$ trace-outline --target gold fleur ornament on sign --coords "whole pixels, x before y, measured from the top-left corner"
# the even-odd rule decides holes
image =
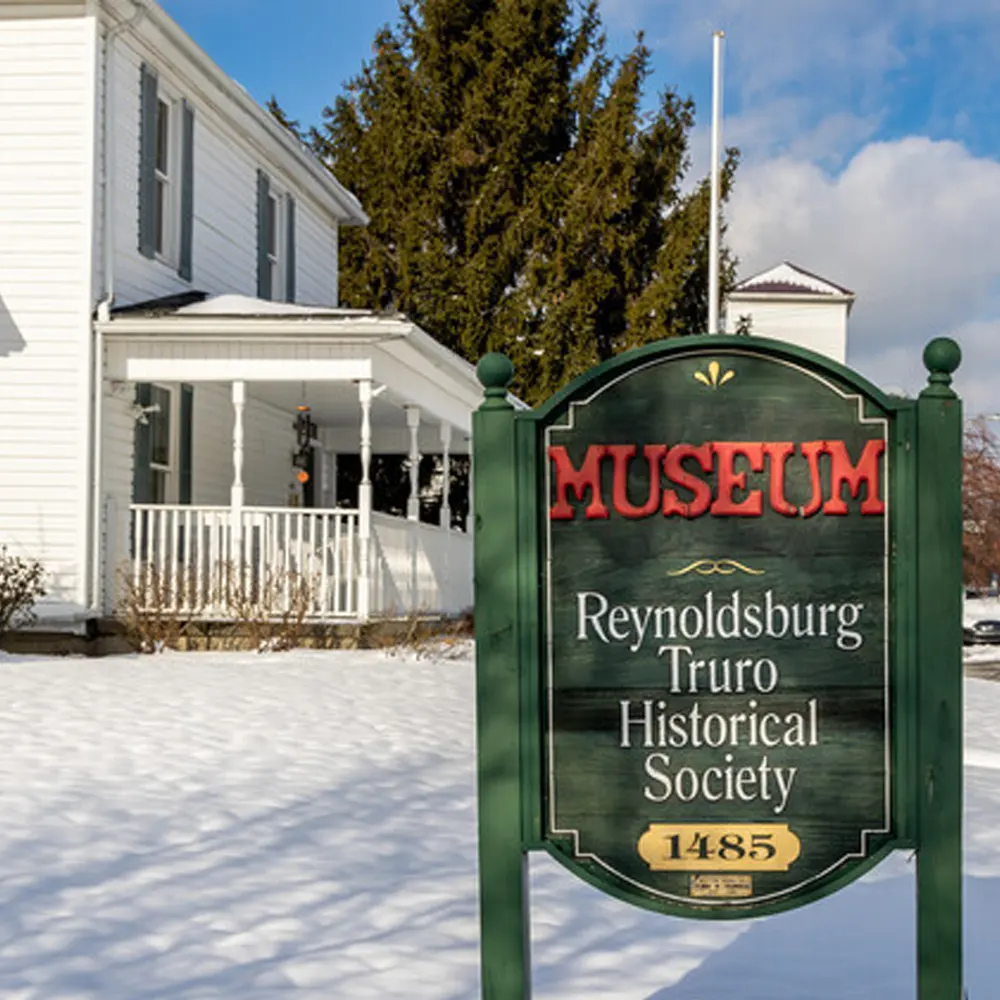
[[[735,377],[735,371],[731,369],[721,373],[721,366],[717,360],[711,360],[707,367],[707,373],[700,371],[693,372],[695,380],[708,387],[714,390],[717,389]]]

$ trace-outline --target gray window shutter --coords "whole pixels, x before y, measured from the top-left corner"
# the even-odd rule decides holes
[[[134,504],[151,503],[151,476],[150,472],[151,450],[151,429],[148,423],[137,420],[135,424],[132,497]],[[151,406],[152,386],[148,383],[137,383],[135,401],[139,407],[147,407]]]
[[[267,250],[269,242],[268,219],[269,178],[262,170],[258,169],[257,176],[257,298],[270,300],[272,298],[271,275]]]
[[[178,500],[179,504],[190,504],[192,500],[193,433],[193,385],[182,384],[180,388],[180,404]]]
[[[286,222],[285,269],[285,300],[290,303],[295,302],[296,288],[295,219],[296,206],[295,199],[289,194],[286,199]]]
[[[193,218],[194,196],[194,108],[184,100],[183,107],[181,165],[180,220],[180,236],[178,273],[181,278],[188,281],[192,280],[193,270]]]
[[[155,258],[155,174],[157,99],[157,76],[144,62],[141,67],[139,175],[138,190],[138,245],[140,253],[149,258]]]

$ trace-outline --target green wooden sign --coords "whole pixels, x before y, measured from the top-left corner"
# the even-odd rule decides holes
[[[661,900],[677,913],[694,906],[747,912],[821,888],[893,842],[888,618],[888,413],[846,384],[774,355],[703,349],[661,357],[625,371],[545,421],[547,515],[545,526],[545,836],[567,860],[646,906]]]
[[[536,411],[515,411],[505,393],[513,372],[505,358],[492,354],[479,365],[487,396],[474,424],[481,899],[484,997],[501,1000],[530,996],[524,857],[532,849],[545,850],[576,874],[609,893],[655,911],[698,918],[750,917],[801,906],[853,880],[896,848],[918,850],[920,999],[961,996],[960,830],[961,810],[961,409],[949,383],[961,355],[952,341],[935,340],[924,353],[931,380],[918,401],[886,396],[855,373],[807,351],[757,338],[714,336],[668,341],[621,356],[589,372]]]

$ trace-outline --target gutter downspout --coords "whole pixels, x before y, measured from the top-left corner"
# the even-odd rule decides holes
[[[114,217],[112,204],[114,168],[114,150],[111,138],[115,111],[113,69],[114,42],[118,35],[135,28],[147,12],[144,0],[133,0],[134,10],[131,17],[112,26],[105,33],[101,70],[103,115],[102,119],[100,184],[102,200],[101,227],[103,296],[96,309],[98,323],[93,326],[91,381],[92,437],[92,477],[90,542],[91,568],[89,603],[94,614],[99,617],[103,612],[103,570],[104,556],[102,540],[103,504],[103,397],[104,339],[100,324],[108,322],[114,298]]]

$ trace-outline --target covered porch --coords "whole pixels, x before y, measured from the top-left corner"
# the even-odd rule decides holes
[[[104,366],[95,498],[101,543],[93,569],[106,614],[123,604],[189,619],[228,620],[248,615],[336,622],[420,613],[456,614],[472,605],[472,556],[468,520],[471,413],[481,398],[473,369],[403,317],[274,303],[232,295],[167,308],[153,303],[116,312],[97,326]]]

